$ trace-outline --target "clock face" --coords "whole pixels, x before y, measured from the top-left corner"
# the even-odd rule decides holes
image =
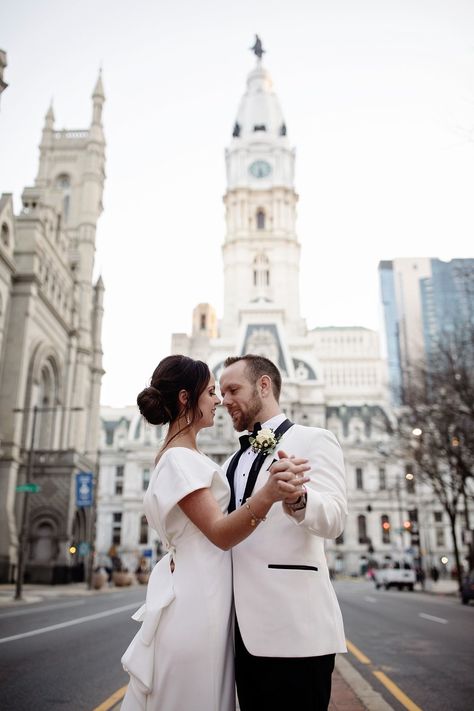
[[[264,178],[270,175],[272,169],[270,164],[263,160],[257,160],[252,163],[249,168],[249,171],[252,176],[256,178]]]

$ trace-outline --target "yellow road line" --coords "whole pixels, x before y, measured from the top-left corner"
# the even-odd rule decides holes
[[[382,671],[372,668],[371,670],[374,675],[407,711],[422,711],[422,709],[417,705]],[[362,664],[374,666],[371,661],[361,650],[348,640],[346,638],[346,644],[349,652],[353,654]]]
[[[98,706],[92,710],[94,711],[108,711],[124,697],[128,686],[127,684],[116,691],[107,699]]]
[[[349,651],[363,664],[371,664],[370,659],[360,650],[352,643],[346,639],[346,644]]]
[[[409,711],[422,711],[422,709],[417,705],[393,682],[386,676],[383,672],[374,670],[373,673],[376,677],[390,692],[400,703],[403,706]]]

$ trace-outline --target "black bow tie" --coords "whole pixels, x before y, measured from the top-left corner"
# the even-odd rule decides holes
[[[250,446],[250,436],[255,438],[262,427],[260,422],[256,422],[253,429],[252,433],[245,434],[239,437],[240,447],[241,450],[247,450]]]

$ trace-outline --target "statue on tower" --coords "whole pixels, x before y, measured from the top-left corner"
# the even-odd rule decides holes
[[[262,42],[258,35],[256,33],[255,38],[255,42],[252,48],[251,49],[258,58],[261,59],[263,55],[266,50],[263,49]]]

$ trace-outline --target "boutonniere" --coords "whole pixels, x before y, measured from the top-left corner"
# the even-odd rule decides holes
[[[261,453],[267,455],[274,451],[282,435],[276,435],[274,431],[270,428],[261,428],[255,436],[250,435],[249,440],[252,450],[257,453]]]

